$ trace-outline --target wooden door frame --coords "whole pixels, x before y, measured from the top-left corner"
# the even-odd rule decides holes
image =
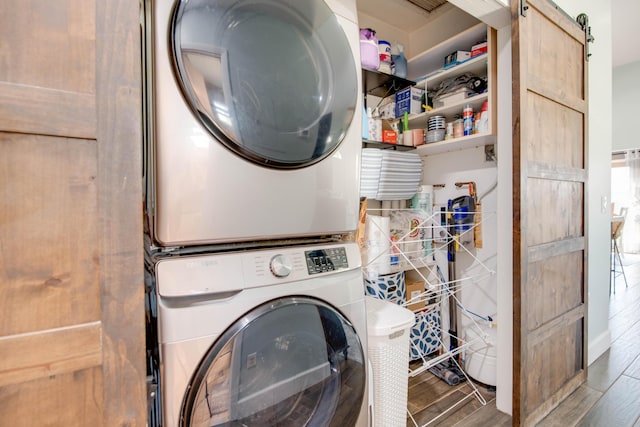
[[[103,409],[103,426],[145,426],[147,421],[146,359],[143,257],[142,196],[142,94],[140,3],[125,0],[109,1],[97,0],[96,5],[96,69],[97,139],[98,146],[100,237],[99,252],[103,359],[102,363],[104,404]]]

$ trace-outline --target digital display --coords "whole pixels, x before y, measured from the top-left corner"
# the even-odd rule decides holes
[[[348,262],[345,247],[340,247],[338,248],[334,248],[318,250],[305,251],[305,257],[309,274],[315,274],[342,269],[348,267]]]

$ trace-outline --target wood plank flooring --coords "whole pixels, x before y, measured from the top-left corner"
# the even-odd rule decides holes
[[[580,387],[537,425],[544,427],[610,427],[640,427],[640,255],[624,254],[624,261],[628,288],[621,275],[616,278],[616,292],[611,295],[609,307],[609,326],[612,342],[611,348],[589,366],[587,382]],[[478,385],[479,390],[488,404],[482,405],[476,397],[469,397],[444,414],[442,412],[472,390],[465,382],[452,388],[426,371],[425,373],[409,379],[408,408],[414,420],[407,418],[407,426],[438,426],[473,427],[478,426],[505,427],[511,425],[511,417],[497,410],[495,406],[495,392]]]

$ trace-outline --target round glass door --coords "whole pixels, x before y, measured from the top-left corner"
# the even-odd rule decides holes
[[[171,45],[177,77],[187,103],[209,132],[230,149],[253,162],[277,168],[298,168],[313,164],[331,154],[341,143],[353,118],[358,94],[357,73],[352,52],[345,34],[336,17],[323,0],[303,1],[289,0],[180,0],[174,11],[171,32]]]
[[[317,300],[296,297],[277,300],[260,306],[239,320],[222,335],[208,351],[193,378],[182,405],[181,426],[197,427],[226,426],[350,426],[356,423],[364,397],[366,382],[364,356],[360,341],[352,325],[336,310]]]

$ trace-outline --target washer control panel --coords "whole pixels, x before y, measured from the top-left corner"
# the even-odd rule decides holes
[[[347,253],[344,247],[332,247],[334,248],[318,249],[305,251],[305,257],[307,266],[307,270],[310,275],[337,270],[348,267]]]

